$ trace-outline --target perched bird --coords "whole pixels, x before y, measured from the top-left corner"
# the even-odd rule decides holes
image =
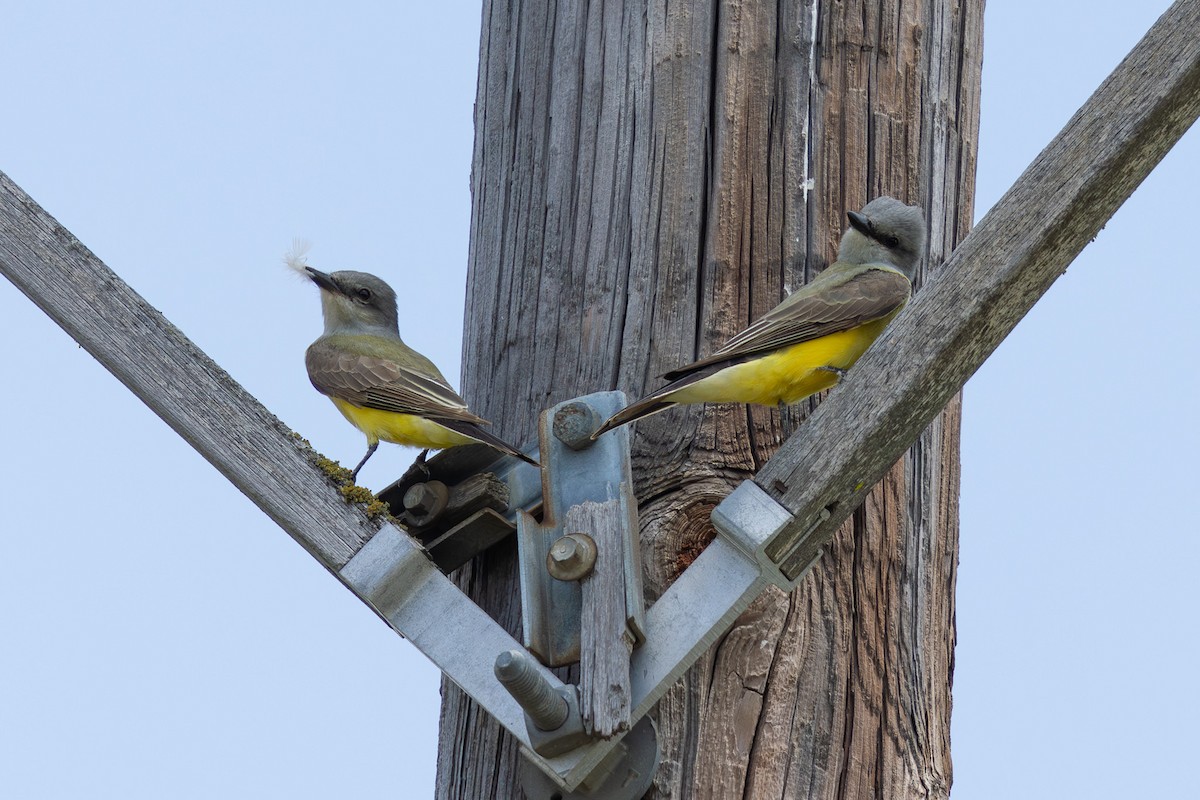
[[[908,301],[911,293],[911,280],[925,244],[925,223],[921,210],[886,195],[870,202],[859,212],[848,212],[849,226],[840,243],[838,260],[708,357],[663,375],[670,383],[613,415],[591,435],[593,440],[613,428],[682,403],[734,402],[788,405],[835,385]]]
[[[313,387],[330,398],[339,411],[368,438],[368,451],[352,472],[352,481],[377,448],[380,440],[427,449],[438,449],[481,442],[536,466],[540,464],[481,427],[489,422],[471,412],[432,362],[406,345],[399,336],[396,294],[391,287],[378,277],[363,272],[341,271],[327,274],[305,265],[302,255],[287,257],[289,265],[304,272],[320,289],[325,331],[306,351],[306,366]]]

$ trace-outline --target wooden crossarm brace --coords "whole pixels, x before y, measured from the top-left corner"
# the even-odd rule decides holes
[[[759,472],[753,480],[796,517],[770,544],[766,552],[791,579],[799,575],[879,479],[1009,333],[1200,115],[1200,0],[1179,0],[1165,13],[953,253],[951,257],[849,373],[848,378]]]
[[[713,515],[720,535],[647,612],[647,641],[633,656],[633,719],[646,712],[752,601],[770,585],[789,587],[799,580],[840,526],[880,478],[1007,335],[1200,114],[1200,0],[1179,0],[1168,10],[958,248],[829,397],[756,475],[719,504]]]
[[[762,518],[726,513],[731,526],[750,525],[725,531],[660,598],[646,616],[646,643],[632,657],[633,720],[640,718],[750,602],[770,584],[789,585],[800,576],[871,487],[1003,339],[1200,114],[1200,0],[1179,0],[1168,10],[955,252],[838,388],[753,480],[728,501],[762,509]],[[409,551],[409,540],[388,526],[373,548],[363,551],[378,529],[358,507],[344,504],[312,460],[312,451],[4,175],[0,172],[0,270],[292,537],[392,624],[405,626],[426,593],[395,592],[373,578],[392,569],[436,583],[438,597],[457,597]],[[612,740],[581,748],[544,764],[570,789],[615,745]],[[516,714],[489,684],[475,691],[519,740]],[[463,617],[489,637],[499,627],[463,606]]]

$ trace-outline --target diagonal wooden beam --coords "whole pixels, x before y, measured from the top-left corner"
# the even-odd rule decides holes
[[[765,548],[789,580],[799,576],[870,488],[1002,340],[1200,114],[1200,0],[1181,0],[1172,6],[961,245],[948,263],[855,367],[848,379],[761,471],[754,481],[792,516]],[[389,526],[371,549],[362,550],[378,529],[358,507],[344,504],[312,460],[312,451],[4,175],[0,172],[0,271],[5,275],[296,540],[394,626],[412,615],[411,601],[422,593],[405,581],[381,581],[397,567],[424,566],[406,551],[398,557],[376,551],[403,548],[408,540]],[[648,618],[647,644],[634,653],[635,717],[642,715],[705,647],[769,582],[756,568],[744,568],[735,581],[719,570],[688,569],[658,602]],[[576,779],[615,744],[608,741],[574,754],[552,770]],[[750,564],[720,542],[700,557],[713,568]],[[434,650],[446,642],[429,618],[418,614],[418,637]],[[520,739],[520,716],[504,706],[498,715]],[[704,632],[693,624],[703,603],[714,613]],[[676,625],[652,624],[672,617],[673,602],[683,598]],[[720,602],[713,593],[722,582],[735,585]],[[501,630],[480,620],[481,630]]]
[[[343,502],[326,475],[314,463],[315,453],[160,313],[115,274],[6,175],[0,171],[0,272],[4,275],[314,557],[336,574],[379,528],[359,507]]]
[[[796,517],[769,545],[767,553],[791,579],[800,574],[884,473],[1000,343],[1200,115],[1200,0],[1178,0],[1158,21],[960,245],[942,270],[920,290],[908,307],[851,371],[847,379],[755,477],[755,482]],[[826,509],[831,513],[822,523],[817,520]]]
[[[316,460],[319,456],[7,177],[0,172],[0,271],[258,506],[386,622],[414,644],[523,743],[529,744],[522,710],[492,676],[492,662],[498,653],[523,648],[437,569],[417,543],[395,527],[370,520],[360,505],[346,503]],[[556,688],[563,684],[554,674],[541,667],[542,676]],[[579,759],[562,758],[564,772]]]
[[[720,535],[647,612],[647,641],[633,653],[633,720],[644,714],[770,584],[787,588],[799,580],[864,496],[1035,303],[1200,114],[1200,0],[1181,0],[1169,9],[958,248],[943,269],[918,294],[826,400],[751,481],[739,487],[712,512]]]

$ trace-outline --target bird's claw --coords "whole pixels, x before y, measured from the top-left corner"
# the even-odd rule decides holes
[[[819,370],[833,373],[837,378],[839,382],[844,379],[847,373],[847,370],[841,368],[825,365],[816,368]]]
[[[426,463],[426,459],[429,451],[428,449],[423,449],[416,458],[414,464],[424,475],[426,480],[431,479],[432,475]]]

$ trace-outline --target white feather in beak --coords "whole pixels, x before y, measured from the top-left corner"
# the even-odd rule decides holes
[[[308,279],[310,277],[305,270],[308,265],[307,260],[308,253],[311,248],[311,242],[301,238],[297,238],[292,241],[291,248],[283,255],[283,261],[286,266]]]

